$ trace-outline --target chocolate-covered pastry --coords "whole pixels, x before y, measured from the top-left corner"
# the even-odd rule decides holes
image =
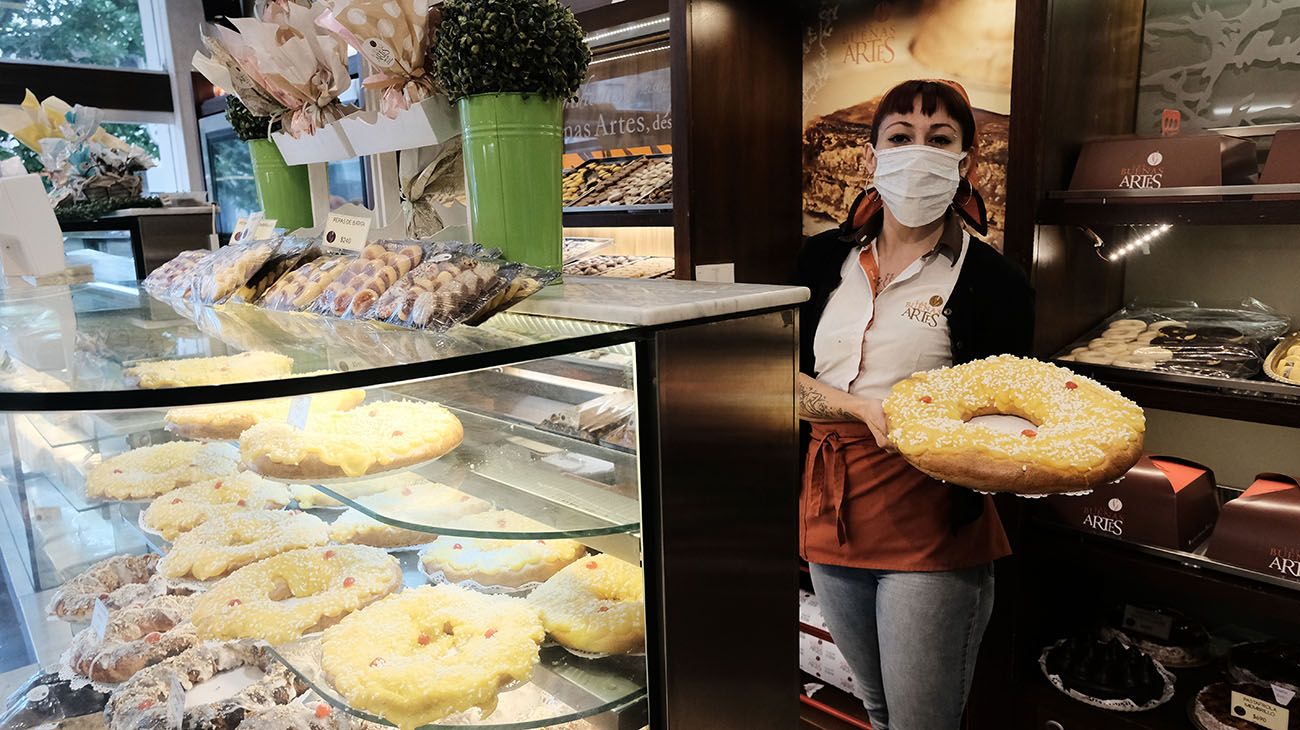
[[[6,709],[0,717],[0,730],[22,730],[59,722],[70,718],[96,714],[102,711],[109,697],[107,693],[98,692],[89,685],[73,690],[69,680],[61,680],[55,671],[35,675],[11,694],[6,703]]]
[[[1300,687],[1300,643],[1280,641],[1263,641],[1242,644],[1235,646],[1230,650],[1228,660],[1228,672],[1234,681],[1249,683],[1280,683]]]
[[[1047,672],[1059,676],[1062,685],[1067,689],[1097,700],[1127,700],[1139,706],[1146,705],[1160,698],[1165,691],[1165,679],[1151,658],[1135,647],[1126,646],[1116,638],[1104,642],[1092,636],[1071,637],[1048,652],[1046,662]]]

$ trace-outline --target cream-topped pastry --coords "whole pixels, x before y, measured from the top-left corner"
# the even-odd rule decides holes
[[[193,577],[199,580],[206,580],[223,576],[243,566],[289,550],[323,544],[328,541],[328,526],[317,517],[299,512],[253,510],[217,517],[180,536],[159,563],[159,572],[171,578]]]
[[[544,581],[585,554],[585,547],[576,541],[567,539],[538,539],[474,538],[445,535],[435,540],[421,555],[422,564],[429,575],[441,573],[446,580],[453,583],[469,580],[488,587],[519,588],[528,584]],[[494,510],[470,515],[451,522],[448,526],[466,530],[508,533],[546,533],[555,529],[512,511]]]
[[[310,418],[304,429],[282,422],[264,422],[244,432],[240,438],[241,455],[248,468],[265,476],[292,481],[357,477],[400,469],[440,457],[459,445],[463,437],[463,427],[454,414],[437,404],[404,400],[380,402],[346,411],[321,413]]]
[[[421,484],[411,484],[368,496],[358,497],[355,501],[373,514],[416,525],[433,527],[454,522],[461,517],[491,509],[490,503],[444,485],[425,481]],[[405,547],[429,543],[437,537],[436,533],[407,529],[390,525],[356,509],[349,509],[331,525],[330,536],[336,542],[369,545],[388,548]]]
[[[230,356],[205,357],[141,363],[123,370],[123,375],[127,383],[146,389],[169,388],[279,379],[292,373],[293,359],[286,356],[264,351],[249,351]]]
[[[894,386],[884,404],[894,445],[909,462],[932,477],[979,490],[1037,494],[1086,490],[1118,478],[1130,469],[1141,454],[1145,425],[1143,409],[1116,392],[1063,368],[1034,360],[1005,355],[916,374]],[[1033,424],[1016,433],[969,421],[974,417],[995,414],[1014,415]]]
[[[233,476],[240,471],[237,455],[230,445],[177,441],[138,448],[107,459],[91,468],[86,477],[86,490],[89,497],[96,498],[126,500],[154,498],[173,489],[206,480]]]
[[[580,652],[602,654],[634,653],[645,649],[645,605],[643,572],[639,567],[605,553],[577,560],[558,572],[530,594],[527,599],[540,613],[547,633],[563,646]]]
[[[236,440],[245,430],[265,421],[286,421],[296,398],[276,398],[272,399],[176,408],[168,411],[165,417],[165,428],[185,438],[195,439]],[[358,406],[365,398],[365,391],[360,388],[322,393],[310,396],[310,413],[347,410]]]
[[[450,585],[418,587],[389,597],[351,615],[325,632],[322,642],[322,668],[328,681],[352,706],[380,716],[404,730],[435,722],[450,714],[478,707],[486,718],[495,708],[499,691],[508,683],[531,679],[545,633],[536,611],[521,599],[477,593]]]

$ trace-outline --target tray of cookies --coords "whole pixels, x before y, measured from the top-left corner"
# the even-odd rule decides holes
[[[419,329],[445,329],[463,320],[493,298],[504,283],[499,274],[502,262],[484,254],[481,248],[473,245],[456,244],[445,246],[443,250],[417,265],[385,291],[366,314],[366,318]]]
[[[233,293],[248,282],[275,253],[280,243],[280,238],[256,240],[228,245],[214,252],[193,269],[192,296],[195,302],[205,304],[214,304],[223,302]]]
[[[324,255],[299,266],[274,283],[262,296],[258,304],[265,308],[280,311],[304,311],[323,293],[325,289],[347,269],[355,257],[343,255]]]
[[[416,243],[379,242],[368,244],[325,289],[307,310],[315,313],[344,318],[354,318],[366,315],[388,288],[422,262],[426,252],[424,246]]]
[[[318,239],[292,236],[284,236],[272,254],[248,279],[245,283],[234,290],[226,300],[231,302],[254,303],[284,276],[298,267],[315,259],[321,255],[322,251],[318,244]]]
[[[569,206],[619,173],[625,165],[642,158],[632,157],[621,157],[619,158],[610,158],[590,159],[565,173],[562,179],[562,205]]]
[[[623,168],[618,175],[611,177],[575,202],[572,207],[609,206],[626,206],[638,204],[645,198],[666,184],[670,184],[673,176],[672,159],[669,155],[644,158]]]

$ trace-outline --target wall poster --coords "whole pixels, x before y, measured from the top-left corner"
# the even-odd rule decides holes
[[[871,183],[863,168],[863,155],[869,140],[871,118],[882,95],[898,83],[913,78],[943,78],[957,81],[965,87],[975,108],[980,163],[976,181],[987,205],[990,221],[989,242],[1001,250],[1006,204],[1006,175],[1015,12],[1015,0],[808,0],[805,4],[803,55],[803,200],[805,236],[830,228],[842,221],[855,197]]]

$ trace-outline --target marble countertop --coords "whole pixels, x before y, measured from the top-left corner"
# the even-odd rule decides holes
[[[549,287],[511,309],[516,313],[635,326],[653,326],[777,307],[798,305],[809,298],[809,290],[803,287],[703,282],[666,279],[652,280],[599,277],[565,276],[563,285]]]

